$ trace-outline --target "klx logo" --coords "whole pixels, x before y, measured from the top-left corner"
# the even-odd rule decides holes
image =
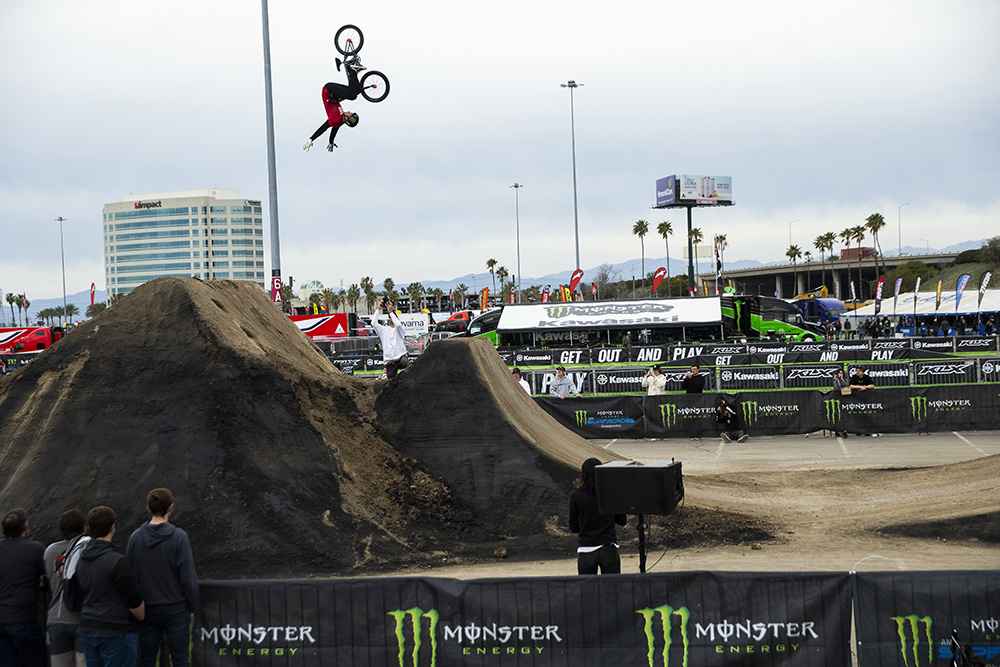
[[[932,619],[928,616],[920,617],[914,615],[890,617],[896,623],[901,653],[906,667],[927,667],[933,664],[933,642],[931,633]],[[926,662],[921,665],[921,653],[926,650]],[[926,649],[921,647],[921,642],[926,642]]]
[[[439,613],[433,609],[425,611],[418,607],[406,610],[398,610],[387,612],[395,621],[395,636],[398,648],[398,661],[399,667],[419,667],[420,652],[423,645],[424,624],[422,619],[428,619],[426,627],[429,648],[423,652],[430,655],[430,661],[426,664],[430,667],[436,667],[436,662],[438,646],[437,641],[437,627],[439,620]],[[410,661],[406,660],[408,650],[410,655]]]
[[[920,421],[927,418],[928,402],[927,397],[921,396],[914,397],[910,397],[911,410],[911,414],[914,421]]]
[[[685,606],[675,609],[668,605],[664,605],[654,608],[636,609],[636,613],[642,616],[644,622],[643,629],[647,644],[647,655],[649,667],[670,667],[670,652],[674,639],[674,620],[678,618],[678,627],[681,644],[683,650],[681,662],[682,667],[687,667],[688,663],[690,644],[688,629],[690,618],[690,612]],[[662,662],[656,659],[658,644],[661,648]]]

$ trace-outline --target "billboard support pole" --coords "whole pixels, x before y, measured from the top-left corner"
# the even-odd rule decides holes
[[[687,232],[688,254],[688,287],[695,288],[693,245],[691,236],[692,228],[692,206],[686,206],[687,212]]]

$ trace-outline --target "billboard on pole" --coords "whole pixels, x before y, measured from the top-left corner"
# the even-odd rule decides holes
[[[663,207],[671,205],[675,203],[677,199],[677,193],[676,189],[677,183],[677,177],[673,175],[656,180],[656,200],[655,207]]]
[[[719,202],[732,202],[732,178],[728,176],[715,176],[682,174],[677,177],[679,184],[678,199],[682,201],[696,201],[700,203]]]

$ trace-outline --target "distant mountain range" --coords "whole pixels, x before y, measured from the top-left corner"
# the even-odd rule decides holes
[[[448,280],[438,281],[420,281],[427,291],[436,288],[449,291],[462,282],[471,290],[478,290],[488,285],[493,288],[493,276],[487,271],[480,273],[468,274]],[[902,249],[903,255],[913,255],[916,260],[922,255],[932,253],[955,253],[982,247],[989,239],[983,239],[976,241],[970,240],[939,249],[935,248],[906,246]],[[537,277],[526,277],[521,280],[522,286],[568,284],[574,270],[570,269]],[[617,275],[616,280],[630,280],[636,270],[635,278],[639,278],[641,259],[636,258],[611,265],[611,276]],[[85,291],[67,295],[66,302],[76,305],[81,314],[73,320],[79,321],[90,305],[90,291]],[[738,270],[787,263],[783,262],[763,263],[757,260],[727,260],[725,264],[728,270]],[[33,317],[40,310],[62,306],[62,297],[54,299],[43,299],[31,300],[29,310]],[[686,260],[670,258],[670,275],[686,274]],[[651,256],[645,259],[646,273],[651,273],[661,266],[666,266],[662,257]],[[11,311],[6,301],[1,301],[0,326],[11,326]],[[601,266],[584,269],[583,283],[592,282]],[[95,290],[95,303],[105,302],[107,294],[104,290]],[[712,260],[704,258],[700,260],[701,271],[709,270]],[[885,255],[894,257],[899,254],[897,249],[885,249]],[[400,283],[396,289],[405,288],[406,283]],[[819,261],[818,255],[814,261]],[[14,312],[17,318],[16,306]]]

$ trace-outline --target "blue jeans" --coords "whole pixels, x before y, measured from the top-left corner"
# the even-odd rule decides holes
[[[147,607],[145,617],[140,626],[139,633],[139,667],[155,667],[161,644],[164,637],[171,656],[172,667],[188,667],[190,663],[190,613],[186,610],[165,612]]]
[[[136,634],[127,632],[121,632],[113,636],[86,636],[85,631],[82,627],[78,635],[82,646],[88,667],[134,667],[137,655],[138,639]]]
[[[8,624],[0,625],[0,667],[22,667],[44,667],[47,663],[47,657],[44,632],[42,631],[41,622],[37,622]]]

